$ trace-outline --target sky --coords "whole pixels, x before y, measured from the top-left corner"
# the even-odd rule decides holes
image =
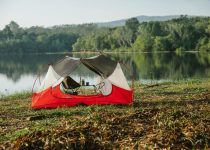
[[[47,27],[55,25],[68,24],[77,24],[99,22],[104,22],[122,19],[133,17],[141,15],[153,16],[176,15],[180,15],[182,14],[187,15],[206,16],[210,16],[210,0],[102,0],[38,0],[0,0],[0,29],[1,29],[12,20],[18,23],[20,26],[24,27],[37,26],[35,25]]]

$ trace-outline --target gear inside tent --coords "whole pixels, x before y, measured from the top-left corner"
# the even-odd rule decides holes
[[[133,91],[129,86],[126,79],[119,62],[113,60],[109,57],[104,55],[93,56],[95,57],[85,58],[76,58],[67,56],[54,64],[49,66],[48,70],[45,76],[38,89],[33,93],[32,100],[32,108],[52,108],[74,106],[79,104],[92,105],[120,104],[128,105],[132,103],[133,96]],[[80,75],[74,75],[74,71],[80,67],[81,66],[86,68],[94,79],[95,83],[85,82],[89,79],[86,79]],[[92,91],[90,90],[92,87]]]

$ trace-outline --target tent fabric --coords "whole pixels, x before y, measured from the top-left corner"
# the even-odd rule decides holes
[[[120,64],[118,63],[114,71],[107,79],[113,84],[119,87],[123,88],[127,90],[131,90],[128,84],[123,72],[122,71]]]
[[[117,64],[118,63],[114,61],[108,57],[103,55],[99,55],[99,56],[91,58],[82,58],[81,61],[84,65],[94,72],[105,77],[107,77],[111,74],[112,74]]]
[[[53,88],[61,83],[61,82],[66,78],[62,77],[56,81],[52,86],[52,88]]]
[[[120,64],[103,55],[93,57],[89,58],[80,58],[66,57],[62,60],[52,66],[50,65],[47,72],[45,77],[41,84],[36,93],[33,93],[32,100],[32,108],[53,108],[67,106],[74,106],[81,103],[88,105],[94,105],[117,104],[125,104],[127,105],[132,103],[132,96],[133,92],[130,88],[128,84],[121,68]],[[61,92],[60,85],[62,82],[80,63],[82,63],[91,70],[100,75],[101,81],[99,81],[104,83],[104,85],[97,89],[101,91],[101,94],[93,95],[85,96],[87,95],[75,95],[67,93]],[[75,81],[73,86],[79,86],[79,84]],[[73,82],[73,78],[72,80],[69,82]]]
[[[44,79],[41,84],[37,91],[38,92],[40,92],[48,88],[58,81],[61,77],[61,76],[57,74],[54,70],[51,65],[50,65]]]
[[[109,95],[105,96],[101,94],[97,95],[86,96],[74,95],[66,94],[60,91],[60,88],[58,84],[57,86],[53,88],[49,88],[40,93],[34,93],[32,96],[32,108],[51,108],[64,107],[68,107],[75,106],[79,104],[92,105],[102,105],[113,104],[130,105],[132,102],[132,91],[129,91],[118,87],[114,85],[112,85],[112,91]]]
[[[100,56],[97,56],[85,59],[81,59],[81,62],[91,70],[97,73],[102,76],[107,76],[106,78],[113,84],[122,88],[129,90],[131,90],[127,82],[123,72],[119,63],[118,63],[103,55],[98,55]],[[51,86],[54,87],[61,83],[79,64],[80,62],[80,58],[66,57],[65,58],[54,65],[49,67],[48,71],[43,82],[38,90],[38,92],[47,88]],[[107,81],[106,80],[107,89],[109,89],[107,87],[110,87]],[[104,93],[108,93],[110,92],[104,92],[104,87],[103,90]],[[74,82],[76,86],[76,81]]]
[[[100,56],[96,56],[88,58],[81,58],[67,57],[57,63],[52,66],[55,71],[59,75],[64,77],[70,74],[80,63],[80,62],[82,63],[88,68],[94,72],[105,77],[108,77],[114,70],[117,64],[118,63],[114,61],[108,57],[103,55],[98,55]]]
[[[62,60],[58,62],[52,66],[54,68],[55,72],[61,76],[65,77],[69,75],[80,63],[80,59],[79,58],[69,57],[68,56],[66,57]]]
[[[106,96],[110,94],[112,91],[112,84],[108,81],[110,80],[104,79],[102,79],[98,85],[99,85],[98,89],[102,94]]]
[[[62,82],[62,83],[65,89],[66,88],[67,89],[68,88],[72,89],[80,87],[81,85],[78,83],[73,79],[69,76],[67,76]]]

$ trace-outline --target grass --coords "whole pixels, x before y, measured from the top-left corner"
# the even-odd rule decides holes
[[[132,106],[115,106],[111,105],[101,106],[80,106],[68,108],[46,109],[36,110],[30,109],[31,97],[31,93],[22,93],[9,96],[4,96],[0,98],[0,149],[152,149],[156,148],[161,149],[206,149],[210,148],[210,80],[203,80],[199,81],[188,81],[170,82],[152,85],[142,85],[136,82],[135,87],[134,101]]]

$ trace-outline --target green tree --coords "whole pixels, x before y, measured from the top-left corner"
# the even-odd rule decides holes
[[[7,24],[4,29],[3,28],[2,33],[5,38],[5,39],[9,39],[13,37],[13,34],[9,26]]]
[[[156,36],[154,40],[153,49],[153,51],[171,51],[171,41],[170,36],[166,36],[164,37],[160,36]]]
[[[133,31],[131,32],[135,32],[133,33],[137,32],[139,26],[139,22],[137,18],[131,18],[127,20],[126,19],[125,26],[129,29]]]
[[[196,47],[197,50],[201,52],[210,52],[210,39],[207,37],[203,37],[205,38],[201,38],[198,42],[198,43]]]
[[[125,36],[130,36],[130,40],[132,44],[135,40],[136,40],[138,28],[139,26],[139,22],[137,18],[131,18],[127,20],[126,19],[125,27],[128,29],[125,31],[130,32]],[[129,45],[131,45],[130,43]]]
[[[153,50],[152,49],[154,41],[153,37],[149,36],[145,36],[139,35],[136,40],[134,44],[133,45],[133,49],[136,51],[145,51],[149,52]]]

